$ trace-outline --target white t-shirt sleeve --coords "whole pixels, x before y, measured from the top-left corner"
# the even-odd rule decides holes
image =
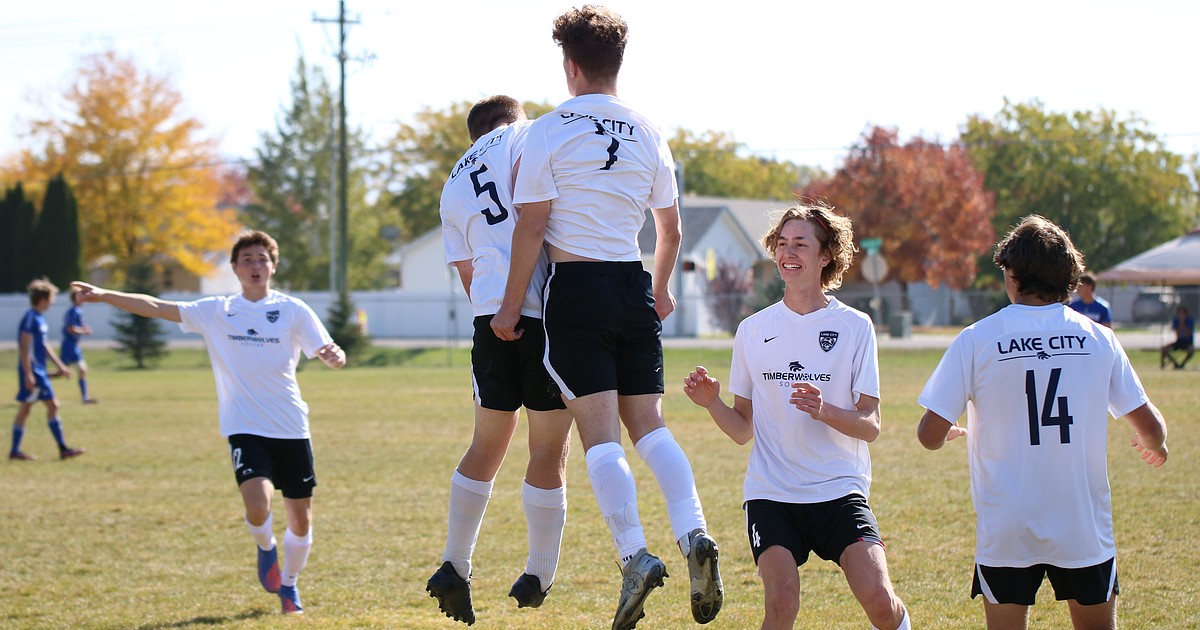
[[[465,236],[459,227],[449,217],[447,213],[443,212],[442,217],[443,221],[442,236],[446,262],[451,263],[473,259],[473,253],[466,241]]]
[[[1108,409],[1114,418],[1120,418],[1150,401],[1123,348],[1113,334],[1113,344],[1116,355],[1110,377]]]
[[[333,341],[323,324],[313,310],[303,301],[295,300],[296,311],[293,334],[297,343],[308,358],[314,358],[318,350]]]
[[[753,385],[748,367],[746,363],[745,340],[749,335],[740,324],[735,334],[730,371],[728,390],[731,394],[750,400],[753,396]]]
[[[972,345],[968,338],[968,331],[964,331],[953,341],[924,387],[918,399],[918,404],[952,423],[956,422],[966,409],[970,394],[970,386],[972,375]]]
[[[877,346],[877,341],[873,328],[870,324],[862,325],[863,333],[859,342],[859,347],[855,353],[852,391],[859,395],[866,395],[877,399],[880,398],[880,385]]]
[[[649,203],[651,209],[657,209],[669,207],[673,204],[678,196],[678,192],[674,169],[674,163],[671,152],[665,139],[659,136],[659,165],[652,188]]]
[[[208,324],[213,318],[221,303],[220,298],[205,298],[200,300],[178,303],[178,308],[181,320],[178,325],[184,333],[192,333],[205,334]]]
[[[534,123],[529,129],[521,156],[521,161],[516,180],[513,199],[515,205],[553,200],[559,196],[554,180],[551,162],[551,153],[546,139],[545,126]]]

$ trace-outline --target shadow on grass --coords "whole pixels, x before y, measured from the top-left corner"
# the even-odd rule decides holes
[[[247,611],[234,615],[219,616],[209,615],[202,615],[190,619],[173,622],[165,622],[146,624],[138,626],[138,630],[163,630],[175,628],[188,628],[223,625],[228,623],[258,618],[270,614],[265,610],[259,609]]]

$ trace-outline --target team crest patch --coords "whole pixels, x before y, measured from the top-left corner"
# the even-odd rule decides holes
[[[834,347],[838,339],[839,333],[835,331],[821,331],[819,334],[819,345],[823,351],[828,352]]]
[[[266,315],[268,322],[273,323],[277,322],[280,316],[280,310],[274,310],[266,313]]]

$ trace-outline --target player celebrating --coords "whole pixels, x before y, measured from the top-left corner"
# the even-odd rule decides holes
[[[565,12],[555,20],[552,37],[562,48],[564,74],[571,99],[531,124],[513,197],[522,212],[513,234],[513,258],[502,306],[491,322],[497,337],[511,342],[521,336],[519,313],[544,241],[552,264],[544,292],[545,362],[577,423],[593,490],[620,557],[624,582],[612,628],[633,628],[642,615],[645,598],[668,577],[664,563],[649,552],[638,514],[635,483],[620,443],[620,426],[623,421],[637,450],[655,476],[665,497],[673,534],[689,565],[692,615],[699,624],[714,619],[722,603],[717,544],[708,534],[690,463],[666,426],[660,409],[663,390],[661,320],[675,309],[668,282],[677,258],[681,235],[671,150],[654,125],[617,98],[617,81],[627,38],[627,23],[606,7],[587,5]],[[653,279],[644,271],[637,237],[650,207],[657,231]]]
[[[471,559],[493,484],[517,425],[521,405],[527,407],[530,457],[521,494],[528,527],[529,552],[525,572],[517,579],[509,593],[521,607],[540,607],[555,578],[566,515],[565,472],[571,418],[542,363],[541,286],[545,277],[544,260],[522,303],[520,325],[527,333],[514,343],[499,341],[489,325],[501,302],[508,273],[513,226],[512,193],[513,177],[529,125],[520,103],[508,96],[492,96],[475,103],[466,120],[473,145],[452,171],[440,198],[446,259],[455,266],[474,311],[472,370],[475,393],[475,426],[473,440],[451,478],[447,542],[442,565],[426,584],[446,615],[471,625],[475,620],[470,591]]]
[[[265,590],[278,593],[284,614],[302,614],[303,610],[296,582],[311,550],[312,491],[316,484],[306,404],[301,398],[294,371],[301,351],[335,369],[345,366],[346,358],[307,303],[269,288],[280,255],[276,241],[264,232],[244,232],[232,247],[231,264],[242,288],[241,294],[182,302],[165,301],[149,295],[116,292],[81,282],[72,283],[84,302],[101,302],[144,317],[154,317],[178,323],[183,331],[200,333],[205,338],[217,386],[220,430],[229,442],[234,473],[245,508],[245,521],[257,545],[257,577]],[[281,573],[278,563],[271,508],[275,486],[282,490],[287,516]]]
[[[800,204],[785,210],[761,242],[773,257],[785,287],[783,300],[743,320],[736,332],[730,374],[731,408],[720,399],[720,384],[700,365],[684,380],[684,391],[694,403],[705,408],[719,427],[739,445],[754,439],[744,486],[747,532],[765,592],[763,628],[793,628],[800,607],[798,567],[806,562],[810,552],[837,563],[874,627],[891,629],[911,627],[905,607],[894,592],[877,523],[867,501],[872,476],[867,444],[879,436],[881,425],[876,339],[870,317],[823,293],[838,287],[855,254],[851,222],[825,206]]]
[[[72,289],[70,293],[72,306],[66,313],[64,319],[60,357],[65,365],[77,365],[78,373],[78,382],[84,404],[94,404],[100,402],[89,395],[87,379],[87,365],[83,355],[83,350],[79,343],[81,336],[92,334],[91,328],[84,323],[78,290]]]
[[[48,327],[43,315],[54,302],[58,289],[45,278],[32,281],[27,288],[31,307],[22,318],[18,330],[18,410],[13,423],[11,446],[9,456],[11,460],[37,460],[36,456],[20,450],[26,422],[34,403],[40,400],[46,405],[48,426],[58,446],[61,459],[69,459],[83,454],[86,449],[69,447],[66,443],[58,413],[59,405],[46,370],[46,358],[51,359],[59,371],[52,376],[70,377],[70,370],[51,349],[46,338]]]
[[[1131,444],[1151,466],[1160,467],[1168,457],[1165,420],[1149,399],[1113,331],[1064,305],[1082,274],[1083,258],[1062,228],[1037,215],[1026,217],[998,244],[993,259],[1002,272],[1011,305],[963,330],[950,346],[917,401],[927,409],[919,423],[918,436],[923,446],[936,451],[947,441],[966,434],[972,499],[977,515],[977,544],[972,596],[983,595],[987,627],[995,629],[1027,628],[1028,608],[1047,575],[1059,600],[1067,600],[1075,628],[1116,628],[1116,596],[1119,592],[1106,455],[1108,413],[1127,419],[1135,431]],[[954,423],[966,409],[967,427]]]

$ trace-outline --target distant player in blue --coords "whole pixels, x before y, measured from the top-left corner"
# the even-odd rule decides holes
[[[70,370],[53,351],[45,339],[48,328],[43,313],[49,309],[57,294],[57,288],[46,279],[38,279],[28,284],[28,292],[32,308],[22,317],[18,332],[19,359],[18,364],[18,392],[16,399],[19,404],[13,427],[9,460],[35,460],[36,456],[20,450],[27,418],[33,405],[39,400],[46,404],[49,428],[55,439],[62,459],[72,458],[84,454],[84,449],[68,447],[64,440],[61,422],[58,417],[59,405],[49,380],[50,376],[46,370],[46,358],[50,358],[59,370],[54,376],[70,376]]]
[[[81,335],[91,335],[92,329],[84,323],[79,291],[73,288],[70,293],[73,306],[66,313],[62,330],[62,342],[59,355],[62,362],[68,366],[77,364],[78,380],[83,403],[88,404],[99,403],[97,399],[90,397],[87,382],[87,366],[79,343]]]
[[[1086,273],[1081,276],[1076,291],[1079,296],[1068,305],[1074,310],[1086,316],[1093,321],[1106,327],[1112,328],[1111,308],[1108,302],[1095,295],[1096,280],[1093,275]]]
[[[1175,341],[1162,347],[1161,351],[1160,368],[1164,369],[1168,360],[1173,364],[1175,369],[1183,369],[1194,353],[1194,333],[1195,323],[1185,306],[1179,305],[1171,325],[1176,335]],[[1176,351],[1186,353],[1182,361],[1176,361],[1172,353]]]

